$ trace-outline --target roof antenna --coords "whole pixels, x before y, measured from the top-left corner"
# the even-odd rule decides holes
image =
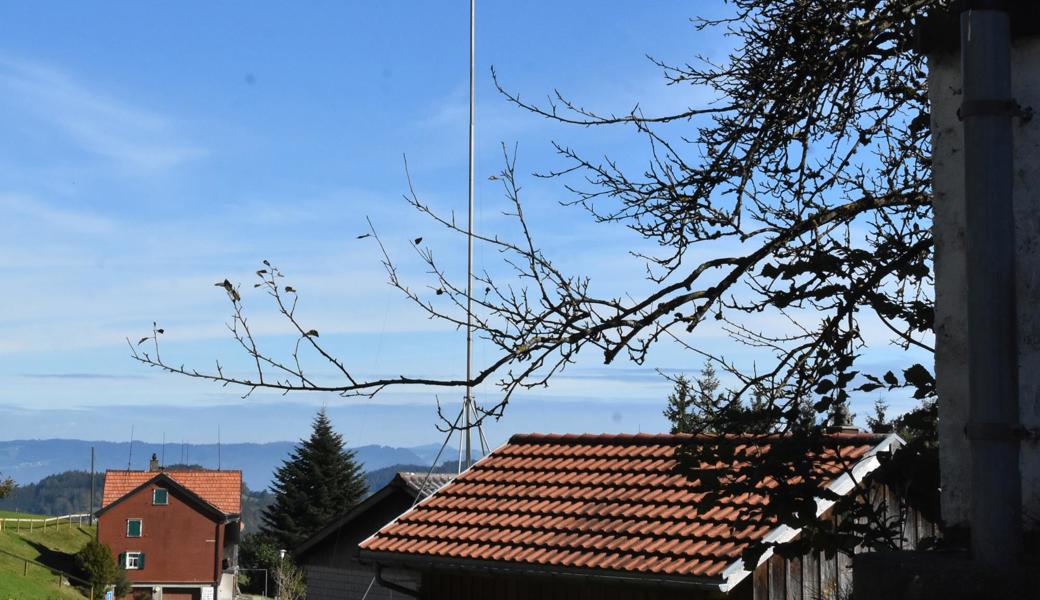
[[[161,464],[162,468],[165,468],[165,456],[166,436],[164,431],[163,433],[161,453]]]
[[[130,441],[128,461],[127,467],[127,471],[131,471],[132,458],[132,454],[134,438],[134,426],[132,423],[131,430]]]
[[[467,299],[466,354],[466,390],[463,408],[464,418],[464,468],[468,469],[472,464],[472,419],[476,416],[472,396],[472,342],[473,326],[472,303],[473,255],[474,196],[475,130],[475,0],[470,0],[469,81],[468,158],[468,218],[467,241],[467,272],[466,295]],[[463,461],[460,460],[460,471],[463,470]]]

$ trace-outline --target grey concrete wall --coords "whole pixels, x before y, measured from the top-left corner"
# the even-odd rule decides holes
[[[940,452],[943,518],[948,525],[966,524],[970,509],[969,481],[970,459],[963,431],[968,418],[968,338],[966,324],[965,212],[963,186],[963,128],[955,113],[961,102],[960,57],[954,54],[928,57],[934,161],[934,218],[936,287],[935,294],[936,373],[939,408]],[[1040,38],[1017,39],[1012,54],[1013,94],[1021,106],[1031,106],[1037,115],[1025,124],[1016,119],[1014,127],[1015,178],[1013,195],[1016,224],[1019,348],[1019,383],[1020,423],[1031,428],[1040,427]],[[1040,519],[1040,444],[1023,442],[1020,462],[1024,517],[1031,522]]]
[[[307,582],[307,600],[369,600],[402,600],[409,597],[384,588],[374,581],[374,572],[359,565],[347,568],[309,565],[305,567]],[[412,589],[419,589],[420,579],[418,574],[390,569],[384,569],[384,578]]]

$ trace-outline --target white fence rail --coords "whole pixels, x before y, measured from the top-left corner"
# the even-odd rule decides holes
[[[23,530],[30,531],[52,527],[57,529],[63,526],[70,528],[81,525],[88,524],[92,524],[92,515],[89,513],[80,513],[44,518],[18,518],[8,517],[0,518],[0,531],[19,531]]]

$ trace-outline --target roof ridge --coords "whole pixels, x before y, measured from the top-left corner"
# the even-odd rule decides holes
[[[154,473],[156,474],[165,472],[168,473],[172,472],[181,473],[226,473],[231,474],[244,472],[240,469],[209,469],[205,468],[199,469],[173,469],[162,467],[158,470],[124,469],[114,469],[110,468],[105,470],[105,473],[122,473],[143,474]]]
[[[732,434],[636,433],[563,434],[547,433],[520,433],[510,436],[509,444],[624,444],[673,444],[686,441],[725,442],[769,441],[789,438],[791,434]],[[884,439],[886,434],[865,432],[824,433],[823,438],[851,443],[859,441],[871,441]]]

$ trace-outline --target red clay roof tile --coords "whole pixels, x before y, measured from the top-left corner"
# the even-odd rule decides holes
[[[531,435],[519,435],[361,544],[363,551],[500,562],[533,564],[674,576],[719,577],[751,543],[764,537],[777,524],[748,517],[741,509],[767,502],[766,494],[722,495],[712,507],[697,508],[704,495],[692,489],[690,481],[675,471],[677,447],[705,438],[669,435]],[[834,448],[811,460],[816,473],[839,475],[838,457],[845,461],[858,461],[882,440],[878,435],[833,435]],[[734,437],[739,464],[746,464],[769,449],[771,437]],[[762,481],[762,487],[776,486],[776,481]]]
[[[105,474],[102,503],[102,508],[126,495],[161,474],[165,474],[226,514],[237,514],[241,512],[241,492],[242,484],[241,471],[186,470],[148,471],[132,471],[108,470]]]

